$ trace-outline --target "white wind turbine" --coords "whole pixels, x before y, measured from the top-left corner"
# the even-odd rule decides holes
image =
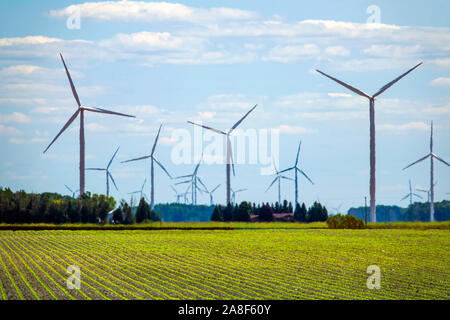
[[[343,82],[319,70],[316,71],[329,78],[357,94],[366,98],[369,99],[370,130],[370,216],[371,222],[376,222],[376,202],[375,195],[376,191],[375,166],[375,158],[376,160],[375,151],[375,98],[389,88],[398,81],[405,76],[422,64],[421,62],[409,70],[385,85],[379,89],[376,93],[371,96]]]
[[[411,180],[409,180],[409,193],[405,195],[401,200],[400,198],[400,201],[404,200],[409,197],[410,199],[410,205],[412,205],[413,201],[413,196],[417,197],[421,199],[423,198],[421,196],[417,194],[412,192]]]
[[[86,170],[105,171],[106,177],[106,196],[109,197],[109,178],[112,181],[117,191],[118,191],[118,189],[113,177],[109,170],[109,168],[118,151],[120,147],[119,146],[108,163],[106,168],[86,168]]]
[[[140,195],[140,196],[139,200],[142,199],[143,195],[144,196],[143,190],[146,183],[146,179],[145,177],[144,183],[142,185],[141,189],[136,191],[130,192],[127,194],[132,194],[130,195],[137,193],[141,194]]]
[[[214,202],[213,201],[213,193],[222,185],[221,184],[217,185],[214,189],[211,190],[213,191],[208,191],[210,199],[210,206],[212,206]]]
[[[197,191],[206,192],[207,192],[207,189],[199,176],[198,178],[198,170],[200,166],[203,157],[203,153],[199,161],[195,167],[193,172],[192,174],[175,177],[174,179],[189,178],[191,179],[183,181],[174,184],[176,185],[190,183],[190,187],[187,189],[191,188],[192,198],[192,205],[196,205],[197,203]],[[203,186],[204,190],[199,187],[198,188],[197,182],[201,184]]]
[[[216,133],[221,134],[226,136],[227,144],[227,152],[226,159],[227,157],[226,166],[226,201],[227,205],[230,204],[231,195],[230,168],[230,164],[232,167],[233,175],[235,175],[231,143],[230,136],[234,129],[236,129],[241,122],[257,107],[257,104],[247,112],[240,120],[236,122],[228,132],[225,132],[211,127],[205,126],[201,124],[197,124],[189,120],[188,123],[199,126],[206,129],[210,130]]]
[[[155,158],[154,154],[155,150],[158,140],[162,126],[162,123],[160,126],[156,137],[150,155],[140,157],[120,162],[123,163],[130,162],[150,158],[151,160],[151,188],[150,207],[152,211],[154,208],[154,189],[155,191],[154,184],[154,162],[156,162],[167,175],[172,179],[171,175],[169,173],[163,165]]]
[[[174,191],[176,199],[176,203],[180,203],[180,200],[183,195],[183,194],[178,193],[178,192],[172,185],[170,186],[173,191]]]
[[[431,189],[427,189],[427,190],[419,188],[418,188],[415,190],[426,193],[427,195],[427,202],[430,202],[430,197]],[[434,186],[436,186],[437,182],[438,181],[434,182]]]
[[[70,125],[77,117],[79,114],[80,122],[79,138],[80,142],[80,162],[79,166],[80,184],[80,194],[85,194],[85,147],[84,124],[84,111],[96,112],[97,113],[117,115],[128,117],[136,117],[134,116],[125,114],[107,110],[101,108],[93,107],[88,107],[82,106],[78,95],[64,60],[62,54],[60,54],[61,59],[63,63],[72,91],[74,97],[77,103],[78,107],[76,111],[69,119],[60,131],[43,152],[44,154],[57,139]]]
[[[247,190],[246,188],[242,189],[239,189],[235,191],[231,188],[232,195],[231,202],[231,203],[236,204],[236,193],[242,192]]]
[[[294,175],[295,193],[295,197],[294,210],[298,202],[298,173],[300,173],[312,184],[314,184],[312,180],[308,177],[304,171],[299,168],[298,164],[299,160],[299,156],[301,145],[301,140],[299,143],[296,159],[294,166],[280,171],[279,173],[288,172],[286,171],[294,170]]]
[[[77,192],[80,190],[78,189],[74,191],[68,186],[65,184],[64,184],[67,189],[72,193],[72,198],[75,198],[76,191]]]
[[[294,181],[294,179],[292,179],[281,174],[282,173],[278,171],[274,160],[273,163],[276,177],[275,178],[268,187],[265,191],[266,192],[270,189],[275,182],[278,182],[278,203],[281,204],[281,181],[282,179]]]
[[[433,153],[433,121],[431,121],[430,147],[430,153],[409,165],[402,169],[403,170],[412,166],[430,157],[430,221],[435,221],[434,216],[434,185],[435,185],[433,181],[434,179],[434,166],[433,159],[436,159],[440,161],[448,166],[450,166],[450,164],[445,161]]]

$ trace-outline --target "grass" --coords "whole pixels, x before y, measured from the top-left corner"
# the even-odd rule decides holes
[[[145,223],[129,225],[117,225],[107,224],[103,225],[95,224],[47,224],[43,223],[27,224],[4,224],[0,223],[0,230],[125,230],[182,229],[222,229],[226,230],[231,229],[327,229],[327,224],[324,222],[300,223],[296,222],[258,222],[254,223],[246,222],[164,222],[161,224],[158,222]],[[424,230],[433,229],[450,230],[450,221],[442,222],[410,222],[368,223],[368,229],[411,229]]]
[[[0,299],[235,299],[450,299],[450,233],[446,230],[381,229],[339,230],[307,228],[302,224],[296,227],[286,228],[281,223],[253,224],[259,226],[248,230],[248,224],[232,223],[236,230],[168,230],[150,231],[146,230],[88,231],[0,231]],[[66,288],[67,270],[68,265],[78,265],[81,270],[81,290],[70,290]],[[369,290],[366,286],[367,275],[366,270],[369,265],[378,265],[381,270],[381,289]]]

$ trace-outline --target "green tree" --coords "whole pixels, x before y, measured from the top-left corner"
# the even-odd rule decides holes
[[[235,213],[233,217],[233,221],[242,221],[246,222],[250,221],[250,214],[252,210],[252,208],[250,204],[245,201],[242,201],[239,206],[236,208]]]
[[[259,213],[258,218],[259,221],[273,221],[273,216],[274,212],[272,208],[266,204],[267,205],[262,206]]]
[[[142,197],[139,203],[139,205],[136,212],[136,222],[139,223],[145,222],[150,219],[152,218],[151,215],[151,211],[148,204],[147,203],[143,197]]]
[[[221,207],[220,205],[216,205],[214,209],[211,217],[211,221],[223,221],[223,219]]]

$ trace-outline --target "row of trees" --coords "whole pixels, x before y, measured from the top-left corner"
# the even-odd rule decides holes
[[[395,206],[377,205],[376,208],[377,222],[414,221],[422,221],[426,222],[430,221],[430,202],[423,203],[419,202],[416,202],[406,208]],[[444,200],[443,201],[434,203],[435,215],[435,221],[446,221],[450,220],[450,201]],[[348,214],[364,220],[365,218],[365,207],[359,207],[357,208],[349,208]],[[368,207],[366,211],[370,211]]]
[[[87,193],[82,195],[77,199],[55,193],[46,193],[38,194],[21,191],[13,192],[8,188],[4,189],[0,187],[0,223],[53,223],[57,224],[66,223],[105,223],[109,212],[115,207],[116,203],[114,198],[101,195]]]
[[[274,213],[292,213],[292,205],[285,200],[282,206],[277,203],[274,205],[269,205],[269,203],[255,205],[244,201],[239,204],[224,206],[220,205],[216,205],[211,216],[211,221],[227,221],[225,222],[234,221],[251,221],[251,216],[256,216],[257,221],[274,221]],[[294,221],[304,222],[326,221],[328,217],[328,210],[318,202],[315,202],[308,210],[303,202],[301,206],[297,204],[294,214]]]

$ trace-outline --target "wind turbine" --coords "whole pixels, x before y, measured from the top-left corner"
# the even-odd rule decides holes
[[[146,179],[145,179],[143,184],[142,185],[141,189],[136,191],[130,192],[127,194],[132,194],[139,193],[140,195],[139,201],[141,199],[142,199],[144,193],[143,192],[144,187],[146,182]]]
[[[427,189],[427,190],[419,188],[418,188],[415,190],[426,193],[427,195],[427,202],[430,202],[430,197],[431,189]],[[438,181],[434,182],[434,186],[436,186],[437,182]]]
[[[155,158],[154,154],[157,143],[160,133],[162,127],[162,123],[160,126],[156,137],[150,155],[144,156],[141,157],[128,160],[121,162],[124,163],[134,161],[141,160],[149,158],[151,159],[151,194],[150,205],[152,211],[154,208],[154,162],[156,162],[167,175],[172,179],[171,175],[169,173],[161,163]]]
[[[448,166],[450,166],[450,164],[445,161],[433,153],[433,121],[431,121],[430,147],[430,153],[402,169],[403,170],[412,166],[430,157],[430,221],[434,221],[434,182],[433,184],[434,176],[434,165],[433,160],[434,158],[442,162]]]
[[[187,189],[191,188],[192,198],[192,204],[195,205],[197,204],[197,190],[201,191],[202,192],[208,192],[206,187],[202,181],[200,177],[198,177],[198,170],[202,160],[203,156],[203,153],[199,161],[195,167],[193,173],[188,175],[180,176],[174,178],[174,179],[189,178],[191,179],[183,181],[174,184],[176,185],[188,183],[192,185]],[[206,189],[204,190],[199,187],[198,188],[197,182],[198,182]]]
[[[214,205],[213,204],[213,193],[222,185],[220,184],[218,185],[213,189],[211,190],[213,191],[208,191],[210,198],[210,206]]]
[[[65,184],[64,184],[67,189],[72,193],[72,198],[75,198],[75,195],[78,190],[79,192],[79,189],[78,189],[74,191],[68,186]]]
[[[273,163],[274,167],[276,174],[275,172],[276,177],[265,191],[266,192],[271,188],[274,183],[278,181],[278,203],[281,204],[281,179],[284,179],[294,181],[294,180],[281,174],[277,169],[274,160]]]
[[[233,170],[233,174],[235,177],[235,172],[234,167],[232,151],[230,136],[234,129],[236,129],[239,125],[257,106],[257,104],[247,112],[240,120],[236,122],[228,132],[226,132],[210,127],[195,123],[189,120],[188,123],[199,126],[206,129],[210,130],[216,133],[221,134],[226,136],[227,144],[227,152],[226,159],[227,157],[226,166],[226,199],[227,205],[230,204],[231,189],[230,180],[230,164]]]
[[[247,190],[246,188],[237,190],[235,192],[231,187],[232,195],[232,200],[231,202],[235,204],[236,202],[235,197],[236,193],[243,192],[241,191],[245,191]]]
[[[109,197],[109,178],[112,181],[117,191],[118,191],[118,189],[113,177],[110,172],[109,169],[110,166],[118,151],[120,147],[119,146],[108,163],[106,168],[86,168],[86,170],[92,170],[101,171],[105,171],[106,177],[106,196]]]
[[[411,180],[409,180],[409,193],[405,195],[401,200],[400,198],[400,201],[404,200],[409,197],[410,199],[410,205],[412,205],[413,201],[412,203],[413,196],[415,196],[421,199],[423,198],[421,196],[417,194],[412,192]]]
[[[172,186],[170,186],[173,191],[174,191],[176,199],[176,203],[179,203],[181,198],[183,195],[184,194],[179,194],[177,190],[171,185]]]
[[[335,214],[339,214],[340,212],[341,206],[342,208],[342,203],[337,207],[332,207],[331,210],[332,208],[335,212]]]
[[[288,172],[286,171],[294,170],[295,196],[295,201],[294,208],[295,208],[298,202],[298,173],[300,173],[312,184],[314,184],[312,180],[308,177],[304,171],[300,169],[298,165],[299,159],[299,155],[301,147],[301,140],[299,143],[296,159],[294,166],[280,171],[279,173]]]
[[[329,75],[321,71],[316,69],[316,71],[329,78],[335,81],[348,89],[361,96],[365,97],[369,99],[370,130],[370,214],[371,222],[376,222],[376,201],[375,196],[376,190],[375,171],[375,158],[376,160],[375,151],[375,98],[386,90],[402,78],[408,74],[423,63],[421,62],[415,66],[382,87],[374,94],[371,96]]]
[[[101,108],[95,107],[88,107],[82,106],[78,95],[64,60],[62,54],[60,54],[61,59],[63,63],[72,91],[74,97],[77,103],[78,107],[76,111],[69,119],[53,140],[51,142],[43,152],[44,154],[50,147],[58,138],[70,125],[77,117],[79,114],[80,122],[79,136],[80,144],[80,163],[79,167],[80,183],[80,193],[83,194],[85,193],[85,147],[84,124],[84,112],[89,111],[98,113],[107,114],[117,115],[134,118],[135,116],[125,114],[107,110]]]

